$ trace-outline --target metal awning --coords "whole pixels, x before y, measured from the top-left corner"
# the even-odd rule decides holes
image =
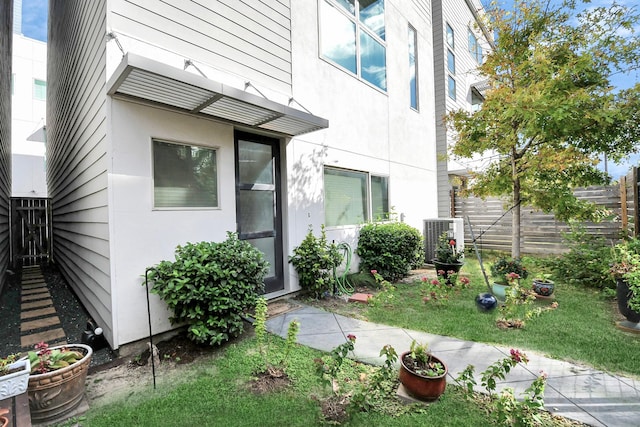
[[[491,87],[489,81],[489,79],[486,79],[475,83],[471,85],[471,89],[477,92],[483,99],[486,97],[486,93]]]
[[[108,82],[108,94],[115,97],[143,100],[147,103],[171,107],[196,115],[212,117],[258,129],[266,130],[293,136],[328,128],[328,120],[267,99],[148,58],[133,54],[127,53]]]

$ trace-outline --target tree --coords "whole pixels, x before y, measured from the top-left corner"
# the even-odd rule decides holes
[[[612,75],[640,68],[640,36],[633,31],[640,21],[635,9],[615,4],[609,7],[588,8],[578,13],[575,0],[565,0],[557,6],[537,0],[515,0],[513,12],[493,6],[487,9],[486,26],[495,37],[494,47],[478,70],[488,79],[489,89],[478,112],[453,111],[446,118],[453,137],[450,153],[454,158],[471,158],[478,155],[495,154],[496,158],[487,169],[472,171],[468,191],[480,197],[493,196],[510,197],[512,206],[512,257],[520,257],[520,205],[526,204],[547,212],[553,212],[558,219],[594,219],[604,212],[596,206],[576,199],[571,191],[574,187],[608,183],[610,177],[596,169],[599,155],[605,152],[611,159],[619,160],[635,151],[634,142],[640,141],[640,83],[631,89],[616,91],[609,82]]]

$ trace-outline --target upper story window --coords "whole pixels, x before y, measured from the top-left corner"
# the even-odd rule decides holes
[[[409,45],[408,43],[409,57],[409,73],[410,103],[411,108],[418,110],[418,75],[417,52],[417,35],[416,31],[413,27],[409,26],[408,31],[408,37]]]
[[[470,28],[468,31],[469,47],[469,51],[478,64],[483,64],[483,51],[481,45],[480,45],[476,36]]]
[[[452,27],[448,24],[446,24],[446,39],[447,43],[451,49],[455,49],[454,31]]]
[[[456,83],[455,79],[451,76],[449,74],[448,79],[448,97],[455,101],[456,99]]]
[[[216,208],[218,204],[217,151],[213,149],[153,140],[153,147],[154,208]]]
[[[34,99],[39,100],[46,100],[46,81],[41,80],[37,79],[34,79],[33,96]]]
[[[384,0],[320,0],[320,22],[321,34],[320,51],[322,57],[331,61],[382,90],[386,92],[386,51],[384,11]]]
[[[455,56],[451,50],[447,49],[447,66],[449,73],[454,74],[455,74]]]

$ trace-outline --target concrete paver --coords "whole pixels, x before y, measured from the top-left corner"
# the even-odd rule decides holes
[[[286,338],[288,324],[294,319],[300,322],[298,343],[327,352],[345,342],[349,333],[357,337],[353,353],[355,359],[366,363],[381,364],[384,360],[379,356],[380,350],[386,344],[392,345],[399,354],[408,350],[413,339],[429,343],[429,349],[447,364],[450,384],[469,363],[475,366],[476,382],[480,384],[480,373],[494,362],[509,355],[510,348],[474,342],[372,323],[327,312],[310,306],[300,305],[301,308],[267,319],[267,329],[271,332]],[[640,381],[633,378],[613,375],[588,367],[548,358],[527,350],[530,363],[517,365],[507,376],[505,381],[498,384],[498,391],[511,386],[518,398],[542,370],[548,377],[545,392],[545,407],[550,412],[597,427],[624,427],[640,425]]]

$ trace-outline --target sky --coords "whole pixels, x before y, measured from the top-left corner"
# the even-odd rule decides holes
[[[47,41],[47,28],[48,0],[23,0],[22,9],[23,14],[22,25],[23,34],[27,37],[42,41]],[[636,154],[626,161],[621,164],[616,164],[611,162],[607,162],[607,170],[614,180],[622,176],[626,175],[631,167],[640,163],[640,154]],[[635,71],[628,74],[620,74],[612,77],[611,81],[617,88],[622,89],[632,87],[636,82],[640,82],[640,71]],[[589,7],[606,6],[611,4],[613,0],[592,0]],[[637,5],[638,0],[618,0],[618,3],[629,6]],[[601,161],[599,167],[603,171],[605,167],[605,163]]]

